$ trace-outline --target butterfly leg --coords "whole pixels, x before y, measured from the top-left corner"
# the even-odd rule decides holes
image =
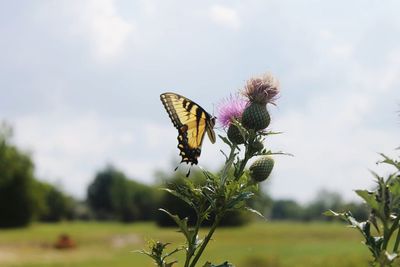
[[[186,177],[189,177],[191,170],[191,166],[190,166],[188,171],[186,175]]]

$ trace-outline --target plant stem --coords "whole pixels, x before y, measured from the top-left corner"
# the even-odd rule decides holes
[[[399,228],[399,226],[400,216],[398,215],[394,221],[390,229],[390,235],[392,235],[395,231],[395,230]],[[393,250],[393,252],[397,252],[400,240],[400,234],[398,231],[395,243]]]
[[[400,241],[400,229],[398,229],[398,231],[395,243],[393,250],[394,253],[397,253]]]
[[[211,238],[218,225],[220,220],[222,217],[222,215],[220,216],[217,215],[211,228],[204,240],[200,248],[197,252],[194,259],[193,260],[190,265],[190,267],[195,267],[196,264],[203,252]]]
[[[238,179],[243,175],[245,166],[246,166],[248,159],[249,161],[249,157],[246,150],[245,158],[241,161],[240,166],[238,170],[235,174],[235,178]]]
[[[227,160],[225,165],[222,171],[221,176],[221,185],[224,185],[226,181],[227,177],[227,174],[234,161],[236,153],[235,155],[236,146],[231,146],[231,149],[229,157]]]
[[[382,219],[383,223],[384,230],[383,235],[384,238],[383,239],[382,249],[386,250],[390,237],[389,229],[387,223],[387,222]]]
[[[254,155],[254,151],[252,151],[251,147],[252,147],[256,139],[256,137],[255,133],[250,133],[248,141],[248,144],[244,147],[246,147],[245,152],[244,159],[241,161],[238,169],[236,169],[234,175],[237,181],[243,174],[245,168],[249,159]]]
[[[188,255],[188,251],[186,254],[186,258],[185,262],[184,267],[188,267],[189,265],[190,260],[191,256]]]
[[[196,249],[196,245],[198,233],[202,222],[203,221],[200,215],[201,214],[197,214],[197,218],[193,237],[191,241],[192,242],[188,244],[188,249],[186,254],[185,267],[189,267],[190,261],[193,256]]]

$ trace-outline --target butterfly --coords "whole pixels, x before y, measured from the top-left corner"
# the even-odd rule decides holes
[[[215,123],[215,118],[208,113],[199,105],[185,97],[175,93],[168,92],[160,95],[161,100],[173,124],[178,131],[178,147],[180,151],[180,155],[182,158],[181,163],[184,162],[192,164],[198,164],[198,157],[200,156],[202,143],[206,132],[211,142],[215,143],[216,139],[214,130],[213,130]],[[189,175],[190,169],[187,175]]]

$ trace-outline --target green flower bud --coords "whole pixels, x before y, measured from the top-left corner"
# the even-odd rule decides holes
[[[263,156],[258,159],[251,165],[249,169],[251,178],[257,182],[261,182],[267,179],[269,176],[272,170],[274,165],[274,161],[271,157],[267,156]]]
[[[227,135],[229,139],[232,143],[239,144],[243,144],[245,141],[237,126],[233,124],[230,124],[229,129],[228,127]]]
[[[251,145],[251,150],[255,152],[259,152],[264,148],[264,144],[259,140],[255,140]]]
[[[245,128],[249,129],[253,129],[256,131],[265,129],[270,123],[270,116],[268,112],[265,104],[261,104],[253,102],[247,107],[245,109],[242,115],[242,123]]]

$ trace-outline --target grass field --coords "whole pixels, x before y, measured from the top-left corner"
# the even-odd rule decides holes
[[[36,224],[26,229],[0,230],[0,265],[9,267],[16,266],[44,267],[48,266],[101,267],[117,267],[154,266],[146,256],[131,251],[143,248],[147,239],[152,238],[178,245],[184,241],[179,234],[170,229],[161,229],[152,224],[82,223],[78,223],[46,224]],[[238,267],[275,267],[298,266],[349,267],[368,266],[369,255],[367,250],[361,243],[361,238],[355,230],[347,228],[343,225],[318,223],[307,224],[266,222],[239,228],[226,228],[218,229],[213,240],[206,251],[200,262],[211,261],[218,264],[228,259]],[[52,245],[61,233],[67,233],[78,243],[77,248],[69,250],[55,250]],[[176,257],[180,260],[176,266],[182,266],[182,253]]]

